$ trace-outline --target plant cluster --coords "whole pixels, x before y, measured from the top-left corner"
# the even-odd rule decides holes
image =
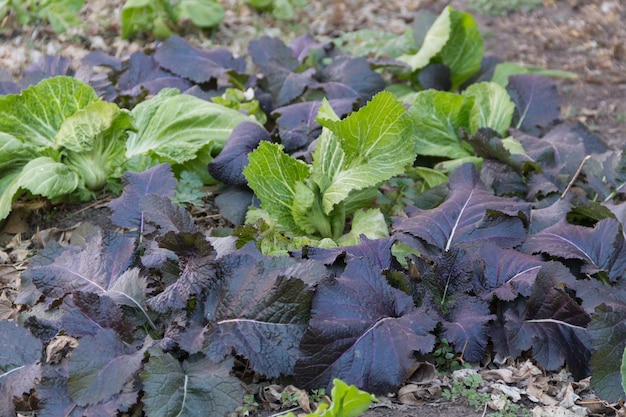
[[[225,11],[218,0],[126,0],[122,8],[120,17],[121,31],[121,38],[127,39],[140,34],[152,34],[158,39],[165,39],[174,34],[182,32],[182,22],[189,22],[195,27],[201,29],[210,29],[219,26],[224,17]],[[65,33],[69,28],[78,26],[82,23],[78,15],[84,4],[85,0],[0,0],[0,18],[4,18],[9,12],[15,14],[18,24],[24,25],[42,21],[48,22],[57,34]],[[278,19],[290,19],[294,17],[296,7],[302,7],[307,4],[307,0],[242,0],[260,12],[268,12]]]
[[[99,101],[91,88],[63,76],[0,99],[7,115],[5,141],[16,157],[0,168],[18,178],[31,161],[48,157],[76,175],[77,191],[87,181],[69,148],[93,142],[118,130],[117,118],[133,121],[123,132],[123,169],[144,172],[123,174],[124,192],[110,204],[113,222],[129,232],[96,232],[83,246],[50,245],[28,264],[17,303],[27,306],[18,323],[0,322],[4,357],[0,358],[2,415],[16,410],[12,399],[30,392],[37,398],[41,415],[84,415],[142,411],[151,416],[224,414],[243,402],[241,382],[231,374],[235,356],[245,358],[248,368],[269,378],[292,377],[301,388],[330,388],[334,377],[379,395],[400,385],[418,359],[440,347],[445,361],[479,362],[488,350],[505,357],[531,356],[547,371],[566,366],[576,380],[591,375],[595,391],[610,402],[623,397],[620,370],[626,345],[626,239],[623,232],[626,156],[610,149],[581,124],[561,121],[555,83],[526,69],[482,57],[482,44],[471,16],[448,7],[405,48],[375,71],[370,62],[304,36],[289,46],[267,37],[251,43],[249,55],[262,73],[246,75],[240,62],[223,50],[202,51],[173,36],[152,54],[138,53],[125,62],[96,57],[113,69],[102,78],[91,79],[116,102]],[[182,208],[172,203],[176,181],[173,173],[195,158],[208,137],[229,137],[209,166],[210,175],[225,185],[218,202],[224,214],[243,225],[224,238],[207,236]],[[267,118],[264,123],[215,103],[169,89],[173,82],[206,99],[217,95],[234,106],[256,99]],[[26,100],[41,90],[54,95],[58,108],[37,108]],[[85,92],[68,99],[51,87],[62,83]],[[32,144],[20,138],[35,135],[47,149],[25,149]],[[219,122],[226,111],[240,119]],[[244,101],[231,94],[234,87],[242,91]],[[453,59],[462,56],[474,72]],[[108,109],[84,116],[92,108]]]
[[[54,31],[59,34],[65,32],[70,28],[80,25],[81,21],[77,15],[84,4],[84,0],[0,0],[0,18],[3,18],[10,12],[14,13],[19,24],[22,25],[30,24],[41,21],[45,21],[49,23]]]

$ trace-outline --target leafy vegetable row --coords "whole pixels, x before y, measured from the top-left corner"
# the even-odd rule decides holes
[[[121,26],[121,37],[127,39],[137,35],[149,33],[160,39],[164,39],[181,30],[184,22],[190,22],[196,27],[202,29],[210,29],[219,26],[223,19],[225,12],[219,1],[215,0],[183,0],[179,1],[165,0],[148,1],[144,0],[126,0],[121,10],[120,22]],[[39,21],[46,21],[58,35],[73,27],[80,26],[82,22],[78,16],[85,3],[85,0],[46,0],[42,1],[24,0],[2,0],[0,4],[0,19],[13,13],[20,26]],[[306,0],[243,0],[243,2],[262,12],[271,12],[273,16],[279,19],[290,19],[294,17],[295,7],[302,7],[307,4]]]
[[[622,397],[619,368],[626,345],[624,275],[626,268],[623,198],[626,160],[579,124],[562,122],[554,83],[519,66],[482,59],[482,68],[466,72],[452,58],[483,52],[470,15],[447,8],[422,34],[421,48],[395,50],[405,63],[381,61],[387,81],[363,58],[353,58],[305,36],[288,47],[276,39],[262,38],[251,46],[250,55],[263,74],[245,75],[243,63],[222,50],[202,51],[173,36],[150,55],[139,53],[122,63],[102,56],[91,57],[113,69],[105,78],[90,78],[97,90],[118,104],[98,100],[92,88],[65,76],[54,78],[0,99],[0,109],[10,116],[0,130],[15,158],[0,167],[16,186],[2,188],[2,198],[10,202],[21,188],[34,192],[23,169],[41,158],[66,171],[77,186],[63,192],[78,197],[89,195],[92,176],[75,158],[102,152],[118,137],[120,164],[109,158],[105,182],[123,177],[124,193],[111,203],[113,222],[128,232],[96,232],[82,247],[49,245],[23,274],[23,289],[15,303],[31,307],[16,323],[1,322],[5,351],[16,352],[1,363],[8,399],[34,388],[44,415],[80,415],[141,409],[151,416],[194,415],[205,409],[222,415],[242,402],[242,383],[231,374],[237,356],[245,358],[251,370],[269,377],[291,376],[303,387],[329,386],[335,377],[377,394],[397,388],[417,360],[433,351],[437,339],[445,338],[467,361],[478,362],[488,350],[510,358],[528,354],[549,371],[566,365],[576,379],[592,374],[594,389],[609,401]],[[186,211],[171,202],[177,181],[171,168],[205,173],[208,160],[210,175],[226,185],[220,195],[224,215],[238,226],[228,238],[216,238],[196,226]],[[173,83],[201,98],[220,97],[217,104],[165,88]],[[224,104],[259,115],[251,119]],[[13,413],[14,403],[3,402],[0,407]],[[261,203],[248,210],[254,195]],[[163,387],[163,374],[172,382]],[[202,63],[183,67],[178,62]]]

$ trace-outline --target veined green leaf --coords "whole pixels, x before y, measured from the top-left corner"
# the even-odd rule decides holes
[[[283,226],[291,229],[300,230],[299,226],[294,221],[292,212],[296,190],[296,184],[304,181],[309,175],[309,166],[303,162],[295,159],[285,154],[281,145],[270,143],[266,141],[262,141],[257,149],[249,154],[249,164],[243,171],[249,185],[261,201],[263,208]]]
[[[455,91],[473,74],[480,69],[483,57],[484,49],[483,41],[477,24],[471,14],[464,12],[453,10],[450,13],[450,37],[442,49],[440,54],[442,62],[450,68],[452,85],[451,90]]]
[[[35,158],[37,154],[36,150],[30,145],[17,139],[13,136],[6,133],[0,132],[0,173],[2,173],[5,168],[10,167],[22,166],[30,160]]]
[[[319,152],[317,150],[313,156],[313,179],[319,186],[323,197],[323,210],[328,215],[337,203],[345,200],[350,192],[373,186],[403,172],[406,165],[415,159],[411,134],[411,123],[403,105],[389,92],[380,92],[364,107],[340,121],[318,119],[324,127],[332,132],[321,135],[318,142]],[[325,181],[320,180],[321,172],[330,177]],[[343,156],[338,148],[343,151]]]
[[[472,100],[450,92],[427,90],[418,93],[412,106],[409,110],[409,114],[413,122],[415,142],[415,150],[419,155],[440,156],[455,159],[473,155],[473,150],[468,146],[464,146],[460,137],[459,128],[468,128],[470,111],[472,107]]]
[[[473,97],[474,101],[469,120],[470,134],[474,134],[479,128],[488,127],[496,131],[502,136],[506,136],[507,131],[510,126],[515,106],[506,90],[498,84],[490,82],[481,82],[483,83],[474,84],[467,88],[463,93],[463,97]]]
[[[64,120],[72,115],[77,111],[98,100],[97,94],[91,87],[71,77],[60,76],[46,79],[36,85],[23,90],[20,94],[8,95],[0,98],[0,131],[8,133],[20,140],[29,143],[39,150],[55,147],[55,137]]]
[[[17,197],[20,190],[27,190],[33,194],[40,195],[52,199],[71,193],[78,187],[79,183],[78,176],[65,165],[47,157],[40,157],[30,161],[22,167],[4,171],[0,183],[0,220],[6,218],[10,212],[12,201]]]
[[[235,110],[188,95],[178,94],[177,90],[165,89],[156,96],[136,106],[132,111],[137,132],[130,132],[127,142],[126,158],[144,159],[148,155],[155,157],[157,163],[168,162],[175,164],[183,164],[198,157],[198,152],[212,143],[213,153],[221,150],[236,125],[243,121],[251,121],[247,116]],[[133,167],[133,169],[144,169],[149,167]]]
[[[451,14],[452,8],[448,5],[437,18],[426,34],[423,44],[417,53],[412,55],[403,54],[396,59],[398,60],[407,63],[413,71],[420,69],[429,64],[431,59],[441,52],[451,36]]]

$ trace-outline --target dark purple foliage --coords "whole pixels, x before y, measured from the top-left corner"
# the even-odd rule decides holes
[[[524,351],[532,349],[533,358],[547,370],[558,370],[564,363],[577,381],[589,375],[589,360],[591,356],[589,337],[585,329],[590,320],[589,316],[580,305],[562,289],[560,283],[571,280],[570,271],[561,264],[552,262],[543,266],[538,274],[528,299],[520,299],[508,305],[503,314],[505,342],[493,341],[497,352],[505,356],[511,355],[517,357]]]
[[[330,386],[332,378],[339,378],[373,393],[386,393],[405,379],[415,362],[413,351],[430,352],[434,345],[434,337],[431,333],[437,323],[426,311],[415,307],[411,298],[404,293],[389,286],[379,269],[368,260],[354,259],[349,262],[345,271],[339,278],[325,280],[319,286],[314,296],[311,321],[300,346],[302,354],[295,367],[295,375],[299,384],[310,387]]]
[[[277,108],[272,112],[272,116],[276,118],[276,122],[278,126],[280,139],[287,152],[292,152],[306,147],[318,137],[321,132],[321,126],[316,120],[317,114],[321,105],[321,101],[309,101],[307,102],[297,103]],[[334,111],[341,117],[354,110],[356,103],[356,99],[331,99],[329,102]]]
[[[271,139],[270,135],[263,127],[256,123],[247,121],[241,123],[234,128],[228,140],[219,155],[208,164],[208,170],[212,177],[221,182],[228,185],[246,185],[247,182],[243,174],[243,170],[248,163],[248,154],[258,146],[261,141],[268,141]]]
[[[626,347],[626,291],[622,288],[618,290],[614,288],[606,288],[603,298],[604,302],[596,308],[588,327],[588,331],[591,338],[594,352],[591,359],[591,364],[593,375],[593,387],[602,398],[611,401],[617,401],[624,398],[624,392],[622,388],[622,376],[620,372],[623,352]]]
[[[258,261],[249,256],[231,255],[223,258],[219,263],[220,286],[207,301],[205,315],[213,323],[209,331],[208,338],[207,355],[216,361],[229,354],[232,349],[247,358],[254,369],[270,377],[293,374],[293,368],[299,353],[299,345],[309,319],[311,300],[313,294],[308,284],[298,278],[298,274],[291,275],[283,268],[273,268],[262,261]]]
[[[578,259],[583,262],[582,273],[591,275],[601,273],[606,274],[611,282],[615,282],[623,276],[626,271],[626,245],[621,226],[616,219],[606,219],[597,223],[594,228],[572,225],[562,221],[528,238],[523,249],[528,253],[543,253],[566,259]]]
[[[454,244],[466,242],[493,242],[503,247],[512,247],[522,243],[526,236],[526,224],[530,213],[528,204],[510,199],[494,196],[480,180],[478,171],[469,163],[456,169],[450,176],[448,183],[449,193],[445,201],[436,208],[431,210],[412,209],[408,218],[395,218],[393,222],[394,229],[401,239],[411,236],[415,239],[410,239],[421,253],[433,257],[443,251],[448,251]]]
[[[21,397],[23,393],[28,393],[41,374],[40,362],[42,349],[42,342],[30,333],[27,329],[9,321],[3,320],[0,324],[0,363],[0,414],[8,416],[15,415],[15,406],[13,402],[13,396]]]
[[[245,70],[245,58],[234,58],[231,52],[224,48],[216,48],[208,51],[193,46],[178,35],[173,35],[161,43],[156,49],[154,56],[154,60],[163,68],[172,73],[190,80],[199,84],[207,82],[212,79],[215,79],[229,71],[233,71],[237,73],[243,73]]]
[[[515,104],[515,111],[512,124],[525,132],[533,134],[539,134],[551,125],[556,123],[560,117],[560,99],[553,81],[546,77],[534,74],[522,74],[509,77],[508,83],[506,89]]]
[[[125,186],[122,195],[112,201],[109,206],[113,212],[111,219],[116,225],[127,228],[132,228],[141,229],[145,224],[144,212],[141,207],[140,203],[144,197],[150,194],[157,194],[166,197],[173,197],[175,193],[176,180],[172,172],[169,164],[160,164],[141,173],[136,173],[128,172],[122,176],[122,181]]]
[[[470,362],[478,362],[483,358],[487,344],[489,340],[488,323],[496,317],[490,313],[488,304],[478,299],[471,297],[461,297],[456,303],[447,316],[442,325],[443,329],[442,336],[446,338],[459,351],[463,352],[464,359]]]

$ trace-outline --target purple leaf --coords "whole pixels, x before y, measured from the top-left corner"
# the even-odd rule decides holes
[[[436,326],[436,321],[422,309],[415,308],[411,297],[389,285],[376,266],[367,260],[355,259],[350,261],[345,271],[339,278],[326,280],[319,284],[313,300],[312,318],[300,346],[302,354],[295,367],[295,375],[298,383],[311,387],[329,387],[333,378],[339,378],[350,384],[354,384],[367,391],[378,393],[385,393],[395,388],[404,380],[415,361],[413,351],[430,352],[434,345],[434,336],[428,333]]]
[[[318,137],[321,132],[321,126],[316,120],[317,114],[321,105],[321,101],[311,101],[307,102],[297,103],[275,109],[271,115],[276,118],[281,142],[285,147],[286,152],[290,152],[307,147],[312,141]],[[334,99],[329,102],[334,111],[341,117],[351,112],[354,108],[355,101],[352,99]]]
[[[109,398],[101,403],[83,407],[79,406],[70,398],[67,386],[69,368],[65,360],[61,366],[50,366],[42,368],[44,371],[40,382],[37,387],[37,396],[41,408],[36,414],[41,417],[56,417],[60,416],[73,417],[102,417],[116,415],[120,412],[127,412],[133,405],[137,403],[137,392],[132,383],[124,386],[122,392]]]
[[[421,253],[431,256],[435,256],[442,251],[448,251],[454,244],[464,242],[492,242],[502,247],[512,247],[522,242],[526,236],[525,223],[529,217],[530,211],[528,204],[508,198],[495,197],[488,191],[480,180],[477,170],[470,164],[465,164],[455,170],[450,176],[448,183],[449,193],[444,202],[434,209],[428,210],[414,209],[407,218],[394,218],[393,223],[395,231],[417,238],[410,241]]]
[[[131,322],[124,315],[121,307],[114,302],[109,296],[87,292],[74,292],[70,298],[66,296],[63,303],[60,307],[63,313],[59,324],[59,328],[64,330],[67,334],[75,337],[79,337],[87,335],[94,335],[106,328],[114,329],[118,334],[128,341],[132,340],[132,333],[133,327]]]
[[[79,346],[72,353],[69,360],[69,367],[70,375],[67,382],[70,397],[81,407],[97,404],[115,397],[124,391],[126,386],[135,378],[142,365],[144,353],[150,346],[146,344],[142,350],[135,351],[120,341],[113,330],[107,329],[94,336],[86,336],[81,338]],[[134,404],[135,399],[130,405]]]
[[[254,193],[248,187],[240,186],[228,186],[221,190],[219,194],[215,197],[215,204],[219,209],[222,216],[235,225],[239,226],[244,224],[246,214],[254,199]]]
[[[170,197],[156,194],[147,194],[140,200],[139,207],[143,212],[145,221],[153,225],[157,226],[159,235],[163,235],[169,232],[184,232],[193,233],[198,230],[193,219],[188,211],[183,207],[177,205],[171,201]]]
[[[295,99],[303,94],[308,87],[316,84],[314,76],[316,71],[315,68],[309,68],[301,73],[296,73],[294,72],[288,73],[282,82],[282,85],[275,96],[276,106],[284,106],[290,103]]]
[[[524,245],[525,253],[543,253],[567,259],[579,259],[585,262],[581,272],[592,275],[601,272],[607,273],[609,278],[614,283],[626,272],[626,246],[620,223],[614,219],[608,218],[598,222],[594,228],[572,225],[562,221],[557,224],[529,237]]]
[[[505,356],[510,355],[517,357],[524,351],[532,349],[533,357],[548,371],[558,370],[565,362],[576,381],[585,378],[589,373],[589,360],[591,356],[589,337],[585,329],[590,320],[589,315],[561,287],[563,282],[570,282],[573,278],[568,269],[560,263],[552,262],[544,264],[538,274],[528,300],[519,299],[505,310],[504,315],[507,344],[512,351],[504,352],[500,343],[494,343],[497,351]]]
[[[169,232],[158,241],[160,246],[173,252],[178,256],[180,275],[173,283],[169,285],[161,292],[147,301],[148,305],[157,312],[162,313],[172,310],[185,308],[189,300],[200,293],[215,281],[215,255],[212,247],[201,232],[192,233],[184,232],[177,233]]]
[[[591,358],[592,374],[592,385],[597,394],[603,399],[612,402],[617,401],[624,398],[624,391],[622,387],[622,376],[620,372],[623,352],[626,347],[626,297],[623,287],[620,292],[613,288],[605,298],[606,302],[597,307],[588,326],[588,331],[592,339],[594,352]]]
[[[364,102],[368,101],[377,93],[381,91],[385,88],[385,82],[381,75],[371,69],[370,65],[365,58],[340,57],[336,59],[327,67],[322,72],[322,82],[333,81],[343,83],[359,93]]]
[[[204,83],[232,70],[242,74],[245,70],[245,60],[242,58],[235,59],[230,51],[224,48],[216,48],[208,51],[197,48],[192,45],[178,35],[173,35],[161,43],[156,49],[154,56],[155,61],[162,67],[178,75],[188,79],[196,83]]]
[[[528,296],[537,274],[544,263],[536,257],[524,254],[512,249],[504,249],[492,244],[480,245],[480,256],[484,263],[484,272],[481,277],[481,288],[477,290],[481,295],[483,299],[488,300],[494,295],[499,299],[505,301],[512,301],[519,295]]]
[[[332,45],[328,44],[322,44],[318,43],[312,35],[307,33],[298,37],[289,44],[289,47],[297,58],[299,62],[303,62],[307,57],[310,49],[330,49]]]
[[[111,68],[117,71],[122,71],[122,61],[121,59],[107,54],[100,50],[90,51],[90,52],[82,58],[81,63],[93,67],[99,66],[103,66]]]
[[[291,376],[299,351],[299,343],[308,323],[312,294],[308,280],[299,279],[300,271],[305,272],[299,263],[291,267],[273,267],[266,262],[257,260],[250,256],[230,255],[220,259],[221,287],[210,296],[206,306],[206,314],[212,324],[207,337],[209,343],[206,353],[214,360],[218,360],[233,349],[239,354],[245,356],[254,370],[269,377],[277,377],[282,374]],[[325,270],[313,261],[304,261],[304,265],[313,270]]]
[[[382,270],[388,270],[392,268],[393,258],[391,254],[391,248],[395,241],[393,237],[371,240],[362,235],[360,244],[343,247],[331,248],[307,247],[297,251],[292,251],[292,256],[308,259],[314,259],[320,261],[326,265],[330,265],[343,255],[347,255],[350,257],[355,257],[366,258],[376,265]]]
[[[69,247],[50,264],[32,267],[28,271],[28,275],[36,286],[46,295],[46,302],[49,304],[75,291],[91,292],[113,296],[123,296],[137,306],[142,304],[141,300],[135,299],[137,294],[123,294],[123,281],[132,278],[127,271],[130,267],[135,255],[135,239],[126,237],[120,234],[98,232],[91,236],[83,248]],[[144,281],[137,276],[138,283]]]
[[[515,110],[513,118],[512,125],[516,125],[520,130],[533,134],[539,134],[544,129],[555,123],[560,117],[560,98],[557,91],[556,86],[553,81],[546,77],[534,74],[520,74],[509,77],[506,89],[515,105]]]
[[[458,299],[450,312],[446,315],[446,319],[443,323],[443,335],[449,342],[453,344],[458,352],[463,352],[464,359],[470,362],[477,362],[482,359],[489,339],[488,334],[488,323],[494,319],[494,315],[489,314],[489,306],[484,302],[475,298],[466,296]]]
[[[165,163],[149,169],[141,173],[126,172],[122,177],[122,181],[124,184],[124,190],[121,196],[111,201],[109,206],[113,213],[110,218],[116,225],[127,228],[135,228],[140,229],[144,223],[144,212],[141,207],[140,201],[149,194],[157,194],[166,197],[173,197],[175,193],[176,181],[172,172],[169,164]]]
[[[248,154],[258,146],[261,141],[269,141],[271,138],[269,133],[261,126],[253,122],[242,122],[235,127],[219,155],[208,164],[208,170],[212,177],[221,182],[230,185],[246,185],[247,182],[243,174],[243,170],[248,163]]]
[[[202,355],[194,355],[181,362],[168,353],[151,351],[150,359],[146,364],[141,374],[144,394],[142,401],[146,415],[153,416],[200,416],[204,415],[219,416],[224,416],[233,411],[241,402],[244,393],[240,381],[230,373],[233,365],[232,357],[217,364]]]
[[[264,36],[259,39],[250,41],[248,47],[248,52],[254,63],[260,67],[267,80],[268,86],[268,90],[276,100],[279,95],[287,77],[295,71],[299,64],[298,60],[294,56],[293,51],[283,43],[280,39]]]
[[[41,375],[40,361],[43,347],[41,341],[30,333],[27,329],[9,321],[3,320],[0,324],[0,366],[0,415],[9,416],[15,415],[15,407],[13,401],[14,396],[21,397],[23,393],[29,393]]]
[[[20,82],[21,88],[26,88],[31,85],[37,84],[42,80],[46,78],[57,76],[73,75],[73,72],[70,68],[71,61],[70,57],[46,55],[46,56],[28,67],[24,72],[22,80]]]

